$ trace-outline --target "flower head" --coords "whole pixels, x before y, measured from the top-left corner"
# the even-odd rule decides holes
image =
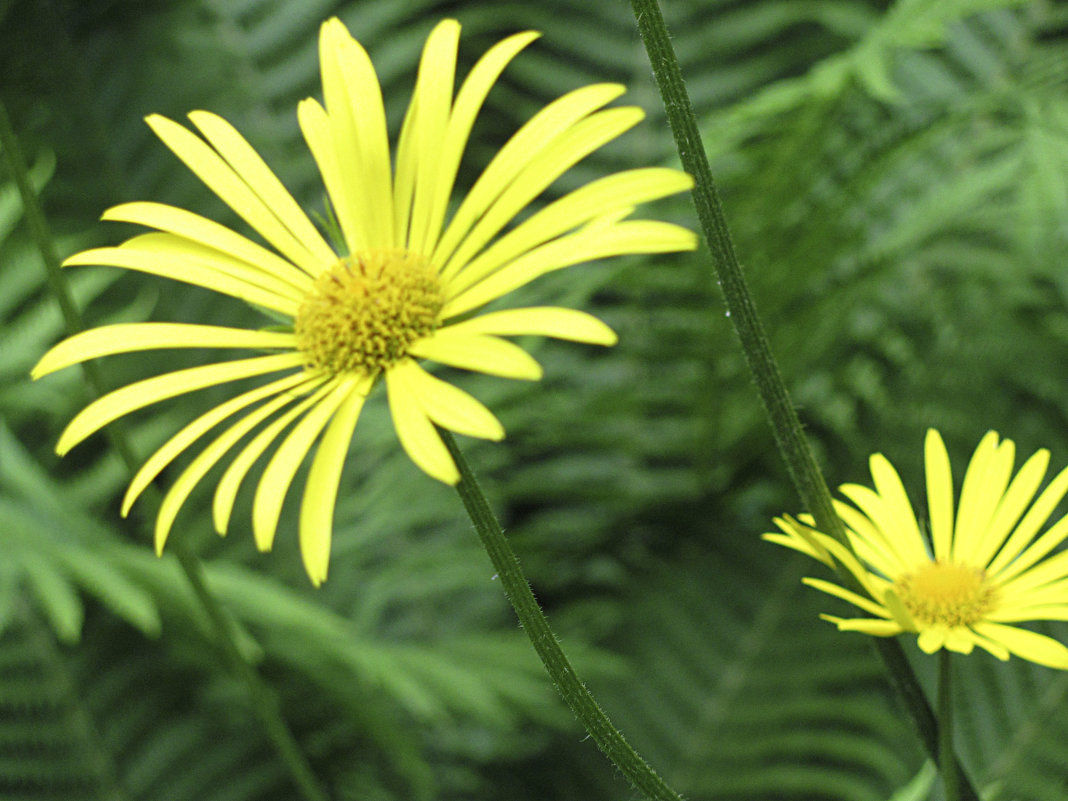
[[[991,431],[980,442],[967,469],[956,511],[950,461],[938,431],[928,430],[925,449],[929,537],[924,536],[898,474],[885,457],[877,453],[869,459],[875,488],[846,484],[839,489],[855,505],[834,502],[853,551],[813,527],[812,517],[775,519],[782,533],[765,534],[764,539],[796,549],[833,567],[836,560],[854,576],[866,595],[820,579],[806,578],[804,583],[852,603],[873,617],[845,619],[822,614],[841,629],[885,637],[915,631],[921,650],[931,654],[942,648],[969,654],[977,645],[1003,661],[1013,654],[1046,666],[1068,669],[1068,647],[1050,637],[1012,625],[1023,621],[1068,620],[1068,551],[1053,552],[1068,536],[1068,517],[1061,519],[1038,537],[1039,531],[1068,491],[1068,468],[1060,472],[1035,499],[1049,462],[1049,451],[1038,450],[1013,477],[1015,444]]]
[[[262,550],[272,546],[284,497],[302,461],[317,443],[300,509],[300,546],[306,569],[316,585],[326,578],[334,507],[343,463],[364,401],[377,379],[384,378],[391,416],[401,445],[420,468],[442,482],[456,483],[459,474],[435,426],[496,441],[505,434],[497,418],[474,397],[424,370],[419,359],[508,378],[537,380],[542,368],[523,350],[502,336],[540,335],[606,346],[617,340],[610,328],[589,314],[565,308],[543,307],[471,313],[549,271],[612,255],[688,250],[696,246],[693,232],[665,222],[627,219],[637,204],[689,189],[691,178],[673,169],[634,169],[580,187],[517,223],[515,217],[575,163],[636,124],[644,114],[635,107],[604,108],[625,91],[615,84],[589,85],[559,98],[530,119],[501,149],[450,216],[448,212],[460,161],[477,114],[501,71],[538,34],[520,33],[498,43],[475,64],[454,97],[453,89],[460,25],[446,19],[429,35],[392,164],[380,85],[368,55],[336,18],[322,25],[319,48],[325,106],[311,98],[299,103],[298,122],[324,182],[345,246],[336,253],[248,142],[222,118],[201,110],[188,115],[199,134],[156,114],[146,120],[167,147],[261,237],[269,248],[190,211],[156,203],[132,202],[108,210],[103,218],[155,228],[122,244],[75,253],[64,265],[107,265],[159,275],[233,296],[291,321],[288,330],[258,330],[175,323],[120,324],[91,329],[59,343],[34,367],[34,378],[103,355],[163,348],[248,348],[261,354],[158,375],[117,390],[90,404],[71,421],[56,446],[60,455],[123,414],[190,391],[241,379],[275,375],[192,421],[155,452],[134,476],[123,503],[123,513],[173,459],[218,426],[224,426],[180,474],[161,504],[155,531],[156,548],[161,551],[180,506],[207,472],[237,448],[216,489],[212,511],[217,531],[225,533],[238,489],[254,463],[280,439],[260,478],[253,502],[253,531]]]

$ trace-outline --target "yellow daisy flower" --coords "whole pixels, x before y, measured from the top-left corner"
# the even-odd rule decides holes
[[[965,473],[954,525],[954,490],[948,455],[939,433],[932,429],[926,435],[925,452],[929,537],[924,536],[898,474],[886,458],[877,453],[869,460],[875,488],[846,484],[839,489],[855,506],[834,501],[856,556],[828,535],[814,529],[811,516],[776,518],[781,533],[764,534],[765,539],[797,550],[832,566],[835,560],[851,571],[868,597],[822,579],[806,578],[804,583],[854,604],[873,617],[845,619],[822,614],[841,629],[885,637],[914,631],[921,649],[930,654],[942,648],[967,654],[977,645],[1004,661],[1012,654],[1046,666],[1068,670],[1068,648],[1057,640],[1010,624],[1040,620],[1068,620],[1068,549],[1050,555],[1068,536],[1068,517],[1061,519],[1036,539],[1036,535],[1068,491],[1068,468],[1060,472],[1035,499],[1049,462],[1049,451],[1039,450],[1013,476],[1015,445],[991,430],[980,442]]]
[[[198,134],[157,114],[146,120],[168,148],[275,250],[190,211],[150,202],[127,203],[108,210],[103,218],[156,228],[116,246],[86,250],[66,260],[65,265],[109,265],[158,275],[228,294],[292,321],[291,331],[258,330],[175,323],[119,324],[88,330],[57,344],[33,369],[34,378],[103,355],[162,348],[247,348],[267,353],[163,374],[123,387],[93,402],[71,421],[56,445],[61,455],[113,420],[142,407],[194,390],[254,376],[283,375],[233,398],[189,423],[150,457],[132,480],[121,507],[124,515],[148,484],[184,450],[227,419],[244,412],[199,452],[167,492],[158,514],[154,543],[160,552],[181,505],[205,474],[256,429],[222,474],[213,501],[216,531],[225,533],[238,489],[254,462],[285,433],[257,484],[252,515],[255,540],[261,551],[271,548],[283,501],[295,473],[319,437],[300,508],[300,547],[307,572],[316,585],[326,579],[334,508],[342,467],[362,406],[377,377],[384,376],[390,411],[399,440],[414,462],[432,477],[451,484],[460,476],[435,426],[495,441],[505,434],[497,418],[472,396],[425,371],[417,359],[515,379],[538,380],[542,369],[529,354],[502,336],[539,335],[602,345],[615,344],[616,336],[604,323],[578,310],[548,307],[503,310],[472,316],[473,311],[546,273],[605,256],[690,250],[697,244],[693,232],[665,222],[627,219],[636,204],[688,190],[693,180],[679,171],[657,168],[629,170],[591,182],[514,224],[516,217],[568,168],[643,119],[638,107],[604,108],[625,91],[619,84],[597,84],[572,91],[541,110],[503,146],[450,217],[448,211],[460,160],[480,107],[505,66],[539,34],[529,31],[509,37],[485,52],[453,96],[460,25],[443,20],[427,38],[392,169],[381,87],[366,51],[336,18],[323,24],[319,44],[325,106],[310,98],[298,104],[298,122],[323,179],[348,252],[335,252],[256,152],[229,123],[206,110],[189,113]]]

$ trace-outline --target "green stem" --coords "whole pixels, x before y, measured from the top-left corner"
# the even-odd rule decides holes
[[[695,116],[670,37],[657,0],[631,0],[639,32],[646,48],[683,168],[695,178],[693,199],[728,310],[773,430],[776,442],[803,504],[814,516],[817,528],[850,548],[841,521],[835,512],[830,493],[807,440],[775,360],[734,249],[724,211],[715,186]],[[939,754],[937,721],[915,675],[896,640],[877,638],[874,644],[928,751],[935,760]],[[977,801],[978,797],[966,775],[959,771],[961,798],[965,801]],[[845,586],[864,593],[851,573],[839,565],[837,572]]]
[[[171,546],[195,595],[207,615],[231,667],[244,683],[255,711],[262,721],[269,739],[286,768],[304,801],[327,801],[328,796],[319,783],[282,715],[276,695],[242,655],[236,644],[232,622],[204,582],[202,565],[192,553],[178,544]],[[84,322],[75,304],[66,278],[62,271],[56,248],[40,201],[30,181],[28,170],[4,104],[0,100],[0,144],[12,173],[23,204],[26,223],[44,264],[49,287],[60,307],[68,335],[73,335],[85,329]],[[120,426],[114,423],[108,427],[109,440],[132,473],[140,463]],[[91,393],[98,397],[106,393],[107,387],[96,364],[91,362],[81,364]]]
[[[546,669],[555,688],[601,750],[637,790],[654,801],[681,801],[681,797],[670,787],[626,741],[576,674],[534,596],[517,558],[488,503],[469,465],[450,432],[442,430],[442,437],[458,467],[461,477],[457,490],[523,628]]]
[[[938,705],[939,711],[939,765],[943,780],[945,801],[960,801],[959,774],[959,769],[954,751],[953,738],[952,689],[952,676],[951,653],[944,648],[939,651]]]

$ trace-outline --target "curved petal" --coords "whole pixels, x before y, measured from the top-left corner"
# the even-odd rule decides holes
[[[404,126],[404,133],[398,149],[398,183],[396,198],[399,214],[407,223],[400,231],[402,246],[415,253],[429,253],[434,243],[431,237],[431,219],[436,199],[436,184],[452,101],[460,26],[455,20],[443,20],[433,30],[425,43],[411,102]]]
[[[161,471],[196,440],[224,419],[258,401],[289,390],[310,379],[305,373],[295,373],[276,381],[246,392],[208,411],[184,427],[159,448],[144,463],[132,479],[124,496],[120,514],[125,517],[137,498]]]
[[[938,431],[934,429],[928,429],[925,440],[925,468],[928,505],[933,551],[936,560],[945,561],[950,558],[953,533],[953,487],[950,460],[943,441]]]
[[[452,291],[457,292],[475,283],[524,253],[558,236],[581,226],[596,217],[690,189],[693,185],[692,177],[678,170],[663,168],[647,168],[620,172],[592,182],[560,198],[522,222],[469,262],[454,261],[459,274],[445,273],[451,280]]]
[[[821,618],[835,624],[839,631],[853,631],[873,636],[886,637],[895,636],[902,633],[901,627],[894,621],[869,618],[844,619],[822,613]]]
[[[1050,637],[1020,628],[993,623],[980,623],[973,626],[976,632],[1018,656],[1044,666],[1061,669],[1068,669],[1068,647]]]
[[[121,353],[164,348],[227,348],[294,349],[296,340],[292,333],[274,332],[191,324],[161,323],[125,323],[97,327],[80,332],[62,341],[45,353],[31,372],[31,376],[35,379],[72,365],[92,359]]]
[[[888,611],[880,605],[858,594],[844,588],[834,583],[819,579],[806,577],[802,579],[802,583],[848,602],[868,612],[881,618],[890,618]]]
[[[496,44],[482,56],[467,75],[456,97],[443,138],[436,176],[427,184],[433,187],[427,218],[425,239],[427,252],[431,252],[438,241],[462,157],[474,122],[491,88],[510,61],[524,48],[540,35],[529,31],[513,35]],[[397,202],[400,207],[410,206],[398,191]],[[398,230],[407,231],[407,224],[401,225],[398,215]],[[398,178],[400,175],[400,158],[398,158]],[[403,241],[397,241],[397,247],[403,246]]]
[[[459,481],[460,475],[450,454],[416,396],[409,388],[403,371],[387,370],[386,375],[388,402],[397,436],[405,450],[416,465],[430,476],[445,483],[454,485]]]
[[[600,111],[580,121],[533,157],[498,196],[464,238],[442,269],[442,275],[447,280],[457,274],[484,246],[563,173],[587,155],[637,124],[644,116],[644,111],[635,107],[623,107]],[[576,220],[571,227],[576,227],[586,220]],[[608,209],[598,209],[599,214]]]
[[[451,366],[503,377],[526,380],[539,380],[542,376],[542,368],[525,350],[509,341],[486,335],[453,333],[450,328],[442,328],[433,334],[410,345],[408,351],[410,355],[427,359]]]
[[[338,380],[331,390],[309,409],[281,443],[269,461],[257,486],[253,501],[252,516],[254,537],[260,550],[271,550],[284,500],[296,472],[311,449],[314,442],[341,405],[358,384],[369,382],[365,377],[349,376]]]
[[[147,117],[146,121],[167,147],[206,185],[285,257],[312,275],[317,275],[323,266],[290,231],[272,208],[263,201],[249,185],[243,176],[237,172],[210,146],[201,138],[181,125],[161,115],[154,114]]]
[[[546,336],[572,341],[609,346],[616,344],[618,338],[614,331],[593,315],[578,310],[556,307],[530,307],[488,313],[439,329],[466,334],[486,334],[500,336],[514,336],[529,335]]]
[[[997,432],[989,431],[978,444],[966,471],[960,496],[952,550],[952,558],[971,565],[971,554],[974,548],[974,543],[985,528],[992,505],[987,495],[991,471],[996,469],[995,464],[998,460],[999,446]]]
[[[394,366],[390,371],[400,371],[407,390],[413,393],[432,422],[444,428],[469,436],[498,441],[504,438],[505,431],[498,419],[482,404],[466,392],[430,374],[412,360],[405,360]]]
[[[317,382],[313,380],[300,386],[283,392],[248,414],[221,434],[192,460],[165,495],[157,515],[154,538],[157,554],[161,553],[174,521],[182,505],[202,478],[242,437],[270,415],[317,386]]]
[[[919,632],[917,643],[920,649],[928,654],[932,654],[945,647],[949,632],[948,628],[945,625],[926,628]]]
[[[1035,496],[1048,467],[1050,452],[1043,449],[1032,455],[1025,463],[1004,492],[981,541],[976,546],[973,558],[976,566],[985,567],[1004,544],[1011,531]]]
[[[988,573],[997,576],[1001,580],[1019,573],[1021,569],[1026,569],[1033,561],[1020,567],[1013,562],[1028,545],[1068,492],[1068,466],[1047,485],[989,566]],[[1011,565],[1011,569],[1005,570]]]
[[[907,554],[918,561],[929,558],[925,544],[920,532],[915,513],[897,471],[882,454],[874,454],[869,461],[876,490],[881,498],[885,519],[876,521],[886,535],[893,538],[899,552]]]
[[[626,88],[617,84],[596,84],[574,90],[545,107],[520,128],[499,151],[477,180],[448,225],[431,258],[433,264],[443,266],[471,228],[534,156],[577,122],[623,94]]]
[[[327,577],[332,534],[333,517],[342,470],[358,418],[373,382],[369,379],[354,387],[346,397],[331,420],[318,447],[308,475],[300,511],[299,535],[301,555],[307,574],[315,586],[319,586]]]
[[[257,266],[264,272],[271,274],[288,283],[302,293],[311,290],[313,283],[309,275],[292,263],[225,226],[187,210],[164,204],[151,202],[130,202],[110,208],[102,216],[103,220],[125,222],[151,227],[195,242],[206,247],[219,251],[241,262]],[[330,263],[337,261],[337,256],[330,250]]]
[[[324,100],[330,133],[329,140],[338,174],[331,176],[319,166],[350,250],[386,248],[393,245],[394,233],[391,165],[385,115],[380,85],[372,63],[366,52],[336,17],[321,26],[319,49]]]
[[[213,523],[218,534],[225,535],[237,493],[244,478],[255,462],[293,420],[319,401],[336,386],[337,378],[326,380],[320,384],[314,393],[267,425],[250,440],[228,467],[217,485],[213,500]],[[262,550],[267,550],[270,546],[263,547],[258,539],[256,544]],[[242,431],[242,435],[251,429],[250,425]],[[256,422],[267,418],[261,416]]]
[[[164,277],[232,296],[252,304],[268,308],[291,317],[295,316],[301,299],[290,286],[284,294],[262,287],[264,274],[253,271],[233,260],[227,265],[230,269],[222,270],[223,262],[218,258],[214,263],[204,264],[193,254],[162,251],[153,246],[161,241],[146,242],[143,237],[168,237],[170,234],[147,234],[129,241],[120,247],[95,248],[77,253],[66,259],[61,266],[92,265],[112,266]]]
[[[553,240],[522,255],[471,287],[453,295],[446,285],[447,301],[441,312],[444,320],[477,308],[526,284],[546,273],[579,263],[615,255],[670,252],[694,249],[697,237],[689,230],[677,225],[657,221],[631,220],[598,226],[596,220],[579,231]]]
[[[117,418],[141,408],[177,395],[214,385],[300,366],[304,357],[298,353],[283,353],[189,368],[143,380],[111,392],[92,402],[71,421],[61,435],[56,447],[57,454],[63,455],[75,445]]]

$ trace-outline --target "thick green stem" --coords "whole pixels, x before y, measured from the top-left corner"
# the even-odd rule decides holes
[[[724,211],[717,192],[693,110],[670,37],[657,0],[631,0],[639,31],[647,51],[682,165],[695,178],[694,203],[732,323],[736,331],[781,452],[803,504],[812,514],[818,528],[849,547],[841,521],[833,508],[830,491],[814,457],[776,363],[734,249]],[[915,725],[928,752],[937,760],[939,752],[937,721],[915,675],[896,640],[875,639],[876,648]],[[979,799],[966,775],[958,770],[961,799],[972,801]],[[850,572],[840,567],[838,573],[845,585],[863,593]]]
[[[945,801],[960,801],[960,785],[953,742],[952,683],[952,674],[951,653],[944,647],[939,653],[938,705],[939,711],[939,765],[943,780]]]
[[[204,583],[202,566],[197,558],[177,542],[172,547],[195,596],[205,611],[232,669],[245,684],[253,708],[262,721],[269,739],[304,801],[327,801],[328,796],[319,783],[282,715],[277,697],[239,651],[233,629],[233,623]],[[26,223],[44,264],[49,287],[60,307],[69,336],[84,330],[84,322],[75,304],[60,263],[46,217],[31,183],[25,161],[4,104],[0,101],[0,143],[22,199]],[[140,464],[121,428],[114,423],[108,427],[109,440],[132,473]],[[95,362],[81,364],[91,393],[98,397],[108,390]]]
[[[658,801],[681,801],[681,797],[668,785],[624,739],[573,669],[535,598],[514,551],[507,540],[474,475],[453,437],[448,431],[441,431],[443,438],[459,469],[461,477],[457,490],[496,571],[503,588],[536,652],[546,669],[555,688],[597,745],[633,786],[649,798]]]

